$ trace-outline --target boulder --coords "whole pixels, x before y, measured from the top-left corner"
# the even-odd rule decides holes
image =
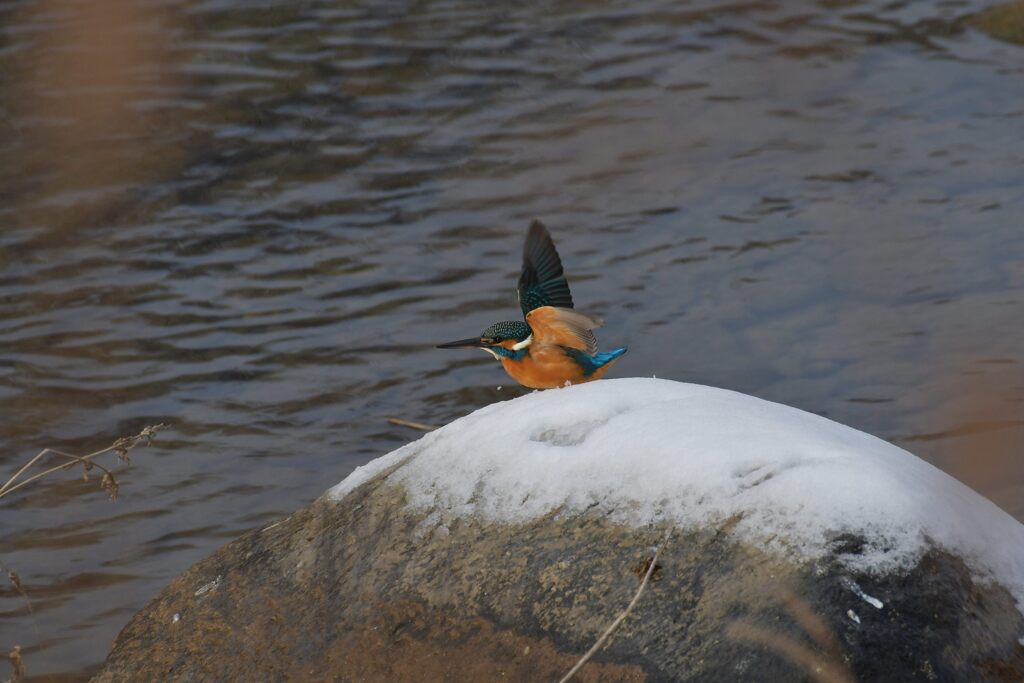
[[[975,493],[902,449],[817,416],[728,391],[652,379],[610,380],[533,394],[484,408],[359,469],[319,500],[278,523],[245,535],[187,571],[150,602],[122,631],[96,681],[559,681],[635,599],[635,605],[573,681],[1015,681],[1023,679],[1024,527]]]
[[[969,18],[969,23],[978,29],[987,33],[996,39],[1024,46],[1024,0],[1013,0],[1009,2],[992,5],[974,15]]]

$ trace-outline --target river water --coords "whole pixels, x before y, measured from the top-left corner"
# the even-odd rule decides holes
[[[978,2],[821,1],[488,3],[463,1],[320,2],[41,0],[0,4],[0,480],[45,446],[86,453],[158,421],[172,426],[116,473],[122,489],[116,503],[77,470],[55,474],[0,500],[0,562],[18,572],[33,608],[6,582],[0,588],[0,651],[21,644],[29,674],[45,681],[82,681],[99,666],[118,630],[162,585],[221,545],[314,499],[357,466],[418,436],[385,420],[390,416],[440,425],[483,405],[522,394],[486,354],[433,349],[517,314],[514,291],[522,239],[534,216],[550,225],[581,309],[605,316],[601,345],[631,347],[610,375],[663,377],[727,387],[810,410],[889,439],[966,481],[1020,519],[1024,513],[1024,48],[997,42],[964,21]]]

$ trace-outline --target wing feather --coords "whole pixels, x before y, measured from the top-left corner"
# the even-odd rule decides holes
[[[543,306],[530,311],[526,316],[526,321],[530,325],[535,343],[566,346],[593,354],[597,352],[597,341],[591,330],[604,324],[600,318],[570,309],[550,306]]]
[[[547,228],[538,220],[534,220],[530,226],[524,245],[522,268],[517,290],[520,304],[524,315],[541,306],[555,306],[570,309],[574,307],[572,298],[559,256]]]

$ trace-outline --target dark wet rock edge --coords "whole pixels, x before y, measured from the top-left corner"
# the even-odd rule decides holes
[[[96,681],[181,680],[477,681],[498,678],[527,681],[557,680],[627,604],[639,585],[637,570],[664,536],[664,528],[626,528],[595,513],[552,515],[515,526],[499,526],[406,508],[404,491],[378,476],[338,502],[322,499],[276,525],[247,534],[185,572],[126,625]],[[1009,593],[997,585],[976,583],[961,559],[933,549],[908,573],[879,577],[851,573],[836,560],[798,564],[734,542],[727,524],[714,530],[673,531],[659,558],[657,576],[608,646],[582,671],[581,681],[811,681],[806,672],[771,648],[728,636],[730,624],[753,625],[805,646],[825,659],[829,655],[785,605],[785,595],[793,595],[822,619],[838,646],[840,657],[859,680],[967,680],[1024,681],[1024,649],[1017,641],[1024,625]],[[879,610],[853,592],[850,582],[885,604]]]

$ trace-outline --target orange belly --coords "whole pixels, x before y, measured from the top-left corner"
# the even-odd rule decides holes
[[[562,387],[568,384],[577,384],[600,379],[617,359],[608,363],[589,375],[584,375],[583,368],[565,354],[561,348],[556,346],[539,347],[535,346],[530,347],[530,353],[521,360],[500,359],[506,372],[519,383],[527,387],[537,389],[546,389]]]

